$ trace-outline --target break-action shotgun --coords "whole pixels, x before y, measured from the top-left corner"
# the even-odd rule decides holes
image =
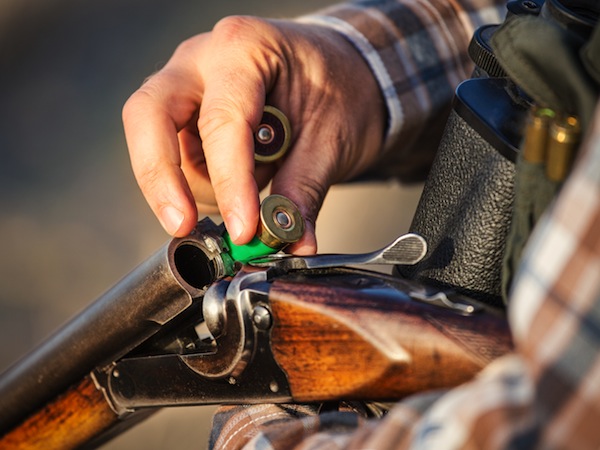
[[[415,234],[404,235],[383,250],[363,255],[269,256],[258,242],[260,257],[245,255],[243,250],[232,253],[223,226],[204,218],[189,237],[174,239],[0,377],[0,448],[61,448],[96,447],[164,406],[280,402],[324,402],[332,400],[395,400],[414,392],[457,385],[469,379],[494,358],[511,350],[510,336],[504,314],[464,296],[421,283],[352,267],[361,263],[414,264],[425,256],[425,242]],[[290,222],[297,218],[285,208],[271,207],[270,222],[290,233]]]

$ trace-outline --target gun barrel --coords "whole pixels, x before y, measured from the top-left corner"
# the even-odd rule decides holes
[[[179,273],[178,266],[182,264],[181,257],[177,256],[178,247],[194,245],[193,238],[175,239],[165,245],[98,299],[71,320],[38,347],[7,370],[0,378],[0,436],[4,434],[74,384],[79,383],[81,379],[95,368],[104,366],[123,356],[158,331],[162,325],[190,306],[194,298],[203,295],[204,290],[199,287],[190,286]]]

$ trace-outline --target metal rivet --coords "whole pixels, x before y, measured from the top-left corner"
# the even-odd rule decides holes
[[[256,327],[261,330],[266,330],[270,328],[272,323],[271,315],[269,310],[265,307],[261,305],[257,305],[253,310],[252,319]]]

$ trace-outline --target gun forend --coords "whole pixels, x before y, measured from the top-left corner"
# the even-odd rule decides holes
[[[218,238],[223,231],[208,219],[204,219],[188,237],[170,241],[102,296],[65,325],[36,349],[8,369],[0,378],[0,437],[41,407],[79,382],[95,368],[111,363],[142,343],[192,304],[195,299],[202,297],[207,287],[219,276]]]

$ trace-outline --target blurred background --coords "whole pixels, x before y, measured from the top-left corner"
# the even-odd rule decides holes
[[[1,0],[0,5],[0,372],[143,261],[168,239],[143,199],[131,174],[121,123],[121,108],[127,98],[146,77],[163,66],[180,40],[209,29],[218,19],[229,14],[248,14],[272,17],[291,17],[323,7],[333,1],[303,0],[223,0],[216,2],[181,0]],[[377,249],[408,228],[421,186],[402,187],[395,183],[376,183],[335,187],[330,194],[317,224],[320,252],[359,252]],[[205,449],[213,407],[188,407],[167,409],[106,445],[105,449]]]

